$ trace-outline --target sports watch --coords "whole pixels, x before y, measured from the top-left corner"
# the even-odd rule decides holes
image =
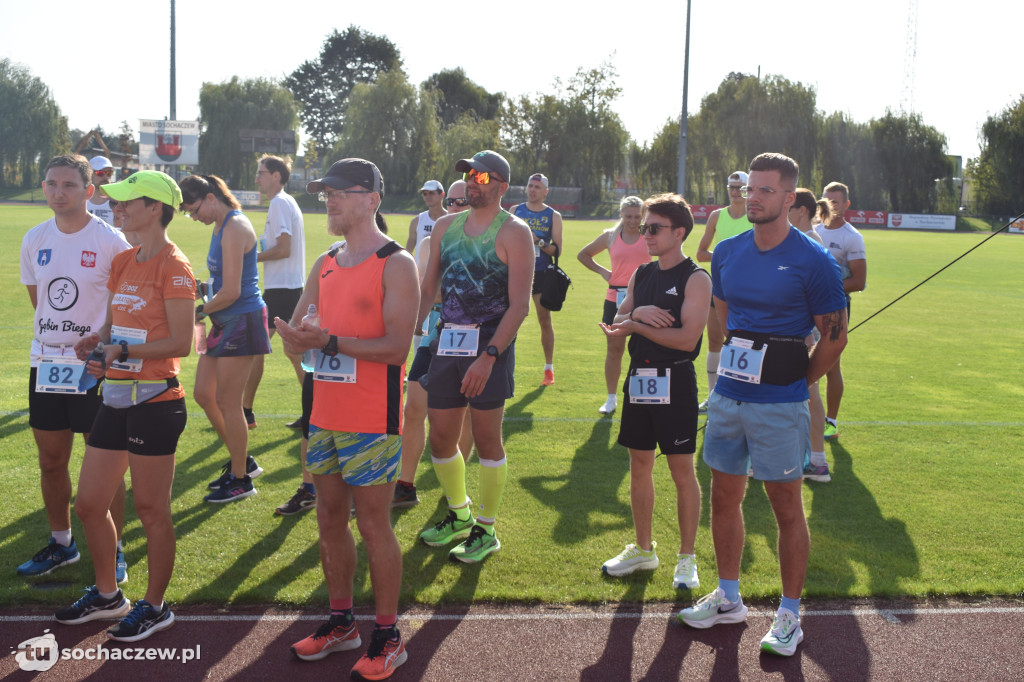
[[[496,359],[500,354],[499,349],[494,345],[488,345],[485,349],[486,354]]]
[[[325,346],[321,349],[324,354],[329,357],[335,357],[338,353],[338,338],[334,335],[330,335],[329,340]]]
[[[120,340],[121,351],[118,359],[119,363],[126,363],[128,359],[128,343],[124,340]]]

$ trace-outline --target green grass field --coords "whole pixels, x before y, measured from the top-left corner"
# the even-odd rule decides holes
[[[847,383],[838,441],[828,446],[833,483],[804,485],[812,545],[805,597],[1021,594],[1020,556],[1024,556],[1024,507],[1020,502],[1024,466],[1017,450],[1024,434],[1020,311],[1024,300],[1021,272],[1024,238],[1003,234],[853,333],[842,361]],[[633,540],[628,494],[628,454],[616,444],[618,418],[599,418],[597,408],[604,400],[604,339],[598,327],[604,282],[571,257],[611,222],[567,221],[563,265],[575,282],[563,311],[555,314],[557,384],[539,389],[543,363],[535,317],[527,318],[517,344],[517,396],[508,403],[504,432],[511,470],[497,525],[504,548],[478,567],[447,562],[447,551],[419,545],[415,536],[441,513],[441,492],[426,455],[417,478],[422,504],[393,515],[404,558],[403,603],[468,603],[473,600],[560,603],[677,599],[671,588],[672,557],[678,543],[673,490],[665,462],[656,467],[655,537],[661,548],[662,566],[652,574],[621,579],[603,578],[599,566]],[[189,399],[190,422],[178,448],[173,511],[178,534],[177,567],[167,596],[173,603],[237,603],[326,604],[314,516],[275,517],[272,510],[292,494],[299,481],[298,436],[283,425],[299,414],[299,396],[290,367],[279,351],[270,357],[255,407],[260,427],[251,433],[250,450],[267,472],[257,480],[258,495],[228,506],[210,506],[201,500],[228,455],[196,404]],[[46,542],[48,529],[41,505],[35,448],[28,424],[26,391],[31,309],[19,277],[18,248],[26,230],[50,216],[44,207],[0,206],[0,236],[9,247],[0,256],[0,286],[9,293],[0,352],[0,455],[5,503],[0,511],[0,605],[65,604],[93,580],[86,548],[81,562],[37,581],[20,579],[13,570]],[[867,231],[868,289],[853,298],[854,325],[985,237],[979,235]],[[745,502],[748,535],[742,566],[743,596],[754,599],[779,595],[775,524],[761,484],[754,482]],[[715,568],[708,516],[710,473],[698,457],[698,476],[705,494],[696,550],[704,585],[714,585]],[[203,277],[210,228],[178,217],[169,231]],[[146,576],[144,535],[131,513],[125,531],[131,599],[141,596]],[[309,262],[331,242],[323,214],[306,217]],[[369,603],[369,581],[363,554],[356,576],[356,604]],[[394,235],[404,243],[410,216],[389,216]],[[183,384],[192,387],[195,356],[183,360]],[[478,491],[478,464],[469,469],[469,494]],[[71,470],[76,479],[83,445],[78,441]],[[700,227],[687,243],[694,251]],[[260,232],[264,215],[252,215]]]

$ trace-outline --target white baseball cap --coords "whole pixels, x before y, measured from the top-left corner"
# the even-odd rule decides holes
[[[90,166],[93,171],[97,171],[109,168],[114,168],[111,162],[106,156],[94,156],[90,161]]]
[[[745,186],[748,182],[748,174],[743,171],[737,171],[729,175],[728,181],[737,180]]]
[[[440,182],[436,180],[428,180],[419,191],[421,192],[426,191],[439,191],[444,192],[444,187]]]

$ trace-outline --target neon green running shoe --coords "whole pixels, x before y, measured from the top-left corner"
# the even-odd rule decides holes
[[[420,534],[420,539],[429,546],[435,547],[449,544],[454,541],[469,537],[474,524],[472,516],[465,520],[460,520],[454,510],[450,510],[445,518]]]
[[[827,421],[824,430],[824,438],[829,440],[837,438],[838,434],[838,429],[836,425]]]
[[[466,541],[458,545],[450,551],[448,558],[466,563],[476,563],[482,561],[485,557],[501,548],[501,544],[496,535],[488,533],[481,525],[474,525]]]

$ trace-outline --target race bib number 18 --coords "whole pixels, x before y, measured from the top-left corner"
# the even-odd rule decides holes
[[[629,378],[630,402],[636,404],[670,404],[670,369],[638,368],[631,373]]]

